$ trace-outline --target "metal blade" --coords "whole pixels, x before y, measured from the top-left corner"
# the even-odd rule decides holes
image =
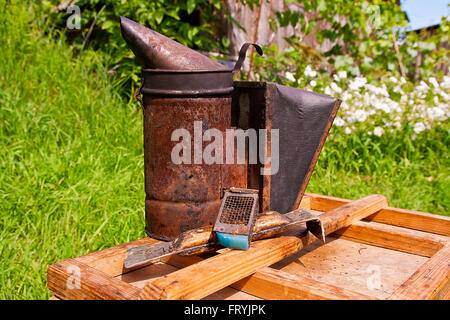
[[[289,225],[291,225],[306,222],[307,228],[311,233],[319,239],[325,242],[325,234],[323,226],[319,216],[312,213],[305,209],[301,208],[302,209],[292,211],[284,215],[286,217],[292,221]]]
[[[172,242],[164,242],[151,245],[143,246],[129,249],[127,250],[124,265],[125,268],[131,268],[139,266],[150,263],[159,259],[166,256],[169,256],[175,253],[173,250]]]
[[[214,246],[214,243],[207,243],[183,249],[184,250],[175,250],[174,247],[173,242],[165,242],[128,249],[126,255],[124,263],[124,268],[133,268],[149,264],[162,258],[168,256],[175,254],[192,254],[198,252],[202,249],[209,247]],[[275,231],[281,233],[288,227],[297,224],[306,222],[308,230],[318,238],[325,242],[325,233],[321,222],[319,216],[315,215],[304,209],[299,209],[283,215],[291,221],[290,223],[276,227],[260,231],[258,234],[259,236]]]

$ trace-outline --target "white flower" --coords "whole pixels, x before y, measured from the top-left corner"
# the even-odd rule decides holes
[[[425,126],[422,122],[418,122],[416,123],[415,123],[414,127],[414,131],[417,135],[418,134],[423,131],[427,129],[426,128]]]
[[[336,117],[334,121],[334,125],[335,125],[340,127],[345,126],[346,123],[345,122],[342,118],[338,117]]]
[[[358,109],[360,110],[356,110],[354,114],[352,115],[353,121],[363,122],[367,119],[368,115],[368,113],[366,111],[362,110]]]
[[[352,98],[352,93],[351,95],[348,91],[344,91],[342,95],[342,100],[344,101],[348,100]]]
[[[348,127],[346,127],[344,131],[345,134],[349,134],[353,131]]]
[[[305,68],[304,75],[307,76],[312,77],[316,77],[317,73],[316,71],[312,70],[312,69],[309,65]]]
[[[332,90],[339,94],[342,93],[342,89],[334,82],[333,81],[330,85]]]
[[[335,74],[334,73],[333,78],[336,82],[339,82],[340,80],[339,76]]]
[[[427,109],[427,113],[429,117],[433,120],[443,120],[443,117],[445,117],[445,113],[441,108],[437,107],[435,107]]]
[[[356,77],[354,80],[350,81],[349,88],[349,89],[353,91],[357,91],[367,83],[367,79],[363,77]]]
[[[400,85],[396,85],[398,86],[394,87],[393,91],[397,93],[399,93],[403,95],[404,93],[404,91],[402,90]]]
[[[416,87],[416,91],[420,92],[418,93],[425,93],[429,90],[429,86],[422,80],[419,85],[419,86]],[[421,96],[420,94],[418,95]]]
[[[347,72],[343,70],[341,72],[340,70],[337,74],[337,75],[340,79],[344,79],[347,78]]]
[[[430,77],[429,80],[429,81],[435,88],[439,88],[439,84],[435,78],[434,77]]]
[[[436,105],[440,102],[439,101],[438,96],[434,96],[433,101]]]
[[[389,78],[390,81],[394,83],[398,83],[398,82],[397,78],[396,78],[392,76]]]
[[[317,84],[318,83],[314,80],[311,80],[309,83],[309,84],[311,87],[315,87]]]
[[[332,94],[331,90],[329,86],[328,86],[324,89],[324,93],[327,95],[332,95]]]
[[[402,103],[406,103],[408,100],[408,96],[406,95],[402,95],[400,99],[401,104]]]
[[[286,79],[292,82],[295,82],[296,80],[294,76],[291,72],[286,72],[285,75]]]
[[[391,110],[388,103],[379,100],[375,100],[374,103],[374,107],[379,110],[381,110],[387,113],[391,112]]]
[[[450,88],[450,76],[447,76],[447,75],[443,77],[443,81],[441,85],[442,87],[447,89]]]
[[[383,135],[384,131],[384,129],[380,127],[375,127],[373,132],[374,134],[375,135],[379,137]]]

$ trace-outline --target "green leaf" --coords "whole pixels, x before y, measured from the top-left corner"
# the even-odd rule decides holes
[[[101,28],[104,30],[106,30],[113,27],[114,26],[116,25],[112,22],[114,21],[109,20],[105,20],[107,21],[103,22]]]
[[[221,42],[222,40],[222,44],[224,48],[228,48],[230,45],[230,40],[228,38],[224,37],[222,37]]]
[[[197,27],[191,27],[193,28],[189,28],[187,34],[189,40],[192,41],[195,35],[198,34],[199,30]]]
[[[190,14],[193,12],[196,6],[196,1],[194,0],[188,0],[186,5],[187,9],[187,13]]]
[[[327,7],[325,0],[319,0],[318,3],[317,9],[320,13],[320,11],[325,11]]]
[[[156,12],[155,11],[154,17],[157,24],[161,24],[162,21],[164,17],[164,13],[160,11]]]

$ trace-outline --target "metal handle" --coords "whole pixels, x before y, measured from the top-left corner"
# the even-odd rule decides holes
[[[256,50],[259,55],[262,56],[263,54],[263,52],[260,46],[256,44],[252,43],[247,43],[243,44],[240,50],[238,59],[235,65],[233,70],[233,74],[239,72],[245,59],[247,50],[251,46],[255,47]]]

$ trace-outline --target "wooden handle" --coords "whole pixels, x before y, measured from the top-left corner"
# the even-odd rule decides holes
[[[198,246],[205,245],[209,243],[212,245],[216,243],[215,234],[210,226],[209,228],[204,228],[186,231],[178,236],[173,243],[173,247],[175,252]],[[261,231],[278,227],[288,224],[290,221],[282,215],[274,211],[269,211],[261,214],[258,218],[255,223],[252,240],[258,240],[268,238],[277,234],[283,230],[276,229],[271,233],[259,234]],[[197,254],[209,250],[206,248],[199,248],[198,250],[189,252],[189,254]],[[213,247],[213,250],[218,249]]]
[[[271,265],[298,251],[310,243],[318,239],[309,233],[301,236],[284,236],[253,242],[248,251],[231,250],[179,270],[161,278],[148,282],[139,295],[141,299],[200,299],[254,273],[258,270]],[[326,233],[329,234],[356,221],[364,218],[377,212],[388,205],[385,197],[380,195],[371,195],[327,212],[321,216]]]

